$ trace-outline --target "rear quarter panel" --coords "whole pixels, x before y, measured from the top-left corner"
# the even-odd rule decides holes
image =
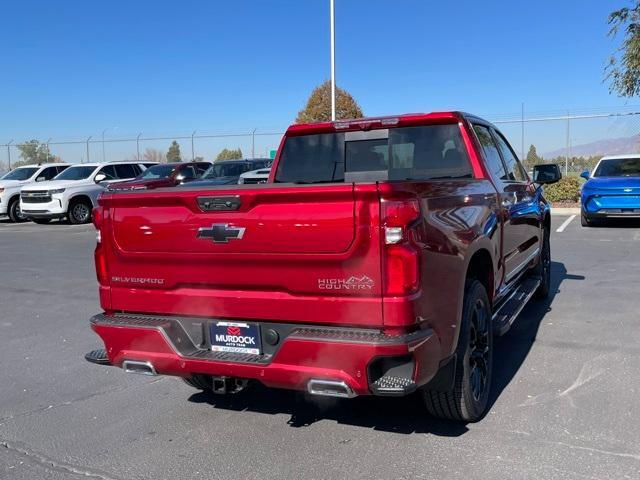
[[[483,249],[490,254],[493,264],[493,285],[499,285],[501,276],[500,255],[502,229],[499,214],[497,193],[491,182],[481,179],[466,180],[451,180],[381,185],[381,197],[409,194],[417,196],[420,200],[423,218],[420,226],[422,242],[421,267],[421,290],[411,297],[383,298],[385,326],[400,326],[409,321],[428,324],[437,334],[440,339],[443,357],[453,354],[456,345],[462,308],[466,274],[469,263],[474,254]]]

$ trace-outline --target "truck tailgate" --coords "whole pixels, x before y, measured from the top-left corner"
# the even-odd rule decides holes
[[[275,319],[294,322],[378,326],[382,324],[379,206],[378,193],[375,185],[332,184],[328,185],[275,185],[255,187],[219,187],[203,189],[189,188],[106,194],[101,199],[102,215],[101,234],[108,267],[106,279],[109,296],[102,295],[105,310],[201,316],[216,318]]]

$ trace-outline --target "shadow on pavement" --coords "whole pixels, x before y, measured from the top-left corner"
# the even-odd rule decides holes
[[[640,218],[607,218],[609,219],[599,221],[589,228],[622,228],[624,229],[629,228],[640,228]]]
[[[489,402],[489,409],[511,381],[524,362],[536,340],[540,325],[546,313],[552,310],[552,303],[556,294],[560,291],[560,286],[564,280],[584,280],[585,276],[568,274],[563,263],[551,261],[552,281],[548,299],[542,300],[532,300],[517,319],[508,333],[502,337],[496,338],[494,344],[494,357],[492,387]]]
[[[416,395],[403,398],[359,397],[348,400],[313,397],[304,393],[268,388],[255,384],[247,390],[234,395],[221,396],[201,392],[190,396],[189,401],[196,403],[206,403],[221,409],[236,411],[248,411],[271,415],[282,414],[289,416],[287,423],[292,427],[306,427],[323,420],[331,420],[340,424],[349,425],[402,434],[427,433],[440,436],[453,437],[459,436],[468,431],[466,425],[430,418],[422,406],[420,397]]]
[[[13,222],[7,217],[0,217],[0,224],[4,224],[17,226],[26,225],[38,225],[34,222],[29,221],[17,222]],[[61,225],[69,225],[70,223],[65,219],[55,219],[46,223],[42,223],[42,225],[48,225],[52,226]]]
[[[195,403],[205,403],[218,408],[233,411],[248,411],[271,415],[289,415],[287,423],[292,427],[305,427],[322,420],[330,420],[343,424],[402,434],[421,433],[450,437],[460,436],[469,431],[465,424],[445,421],[430,417],[423,406],[421,397],[417,394],[404,398],[378,397],[359,397],[347,400],[313,397],[305,393],[272,389],[256,384],[235,395],[218,395],[200,392],[192,395],[188,401]],[[539,326],[545,314],[551,309],[550,305],[564,280],[584,280],[583,276],[569,275],[562,263],[552,262],[552,283],[549,298],[544,301],[534,301],[528,305],[509,333],[495,340],[494,375],[489,405],[491,407],[522,365],[535,341]]]

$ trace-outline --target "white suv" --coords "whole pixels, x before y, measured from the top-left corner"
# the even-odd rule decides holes
[[[240,175],[238,182],[238,184],[260,184],[267,183],[271,171],[271,167],[259,169],[246,172]]]
[[[70,164],[56,163],[49,163],[37,165],[28,165],[15,168],[0,178],[0,216],[8,215],[9,219],[13,222],[23,221],[25,219],[20,210],[20,192],[23,186],[33,183],[50,180],[67,168]]]
[[[23,188],[20,197],[20,209],[25,217],[37,223],[48,223],[51,219],[67,217],[70,223],[75,224],[87,223],[91,221],[92,210],[97,204],[97,198],[109,183],[133,179],[154,163],[128,162],[114,162],[112,163],[89,163],[72,165],[52,180]]]

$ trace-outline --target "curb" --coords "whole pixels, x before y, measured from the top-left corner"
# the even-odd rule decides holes
[[[559,207],[552,207],[551,210],[551,214],[554,215],[572,215],[576,214],[576,215],[581,213],[581,209],[578,207],[565,208]]]

